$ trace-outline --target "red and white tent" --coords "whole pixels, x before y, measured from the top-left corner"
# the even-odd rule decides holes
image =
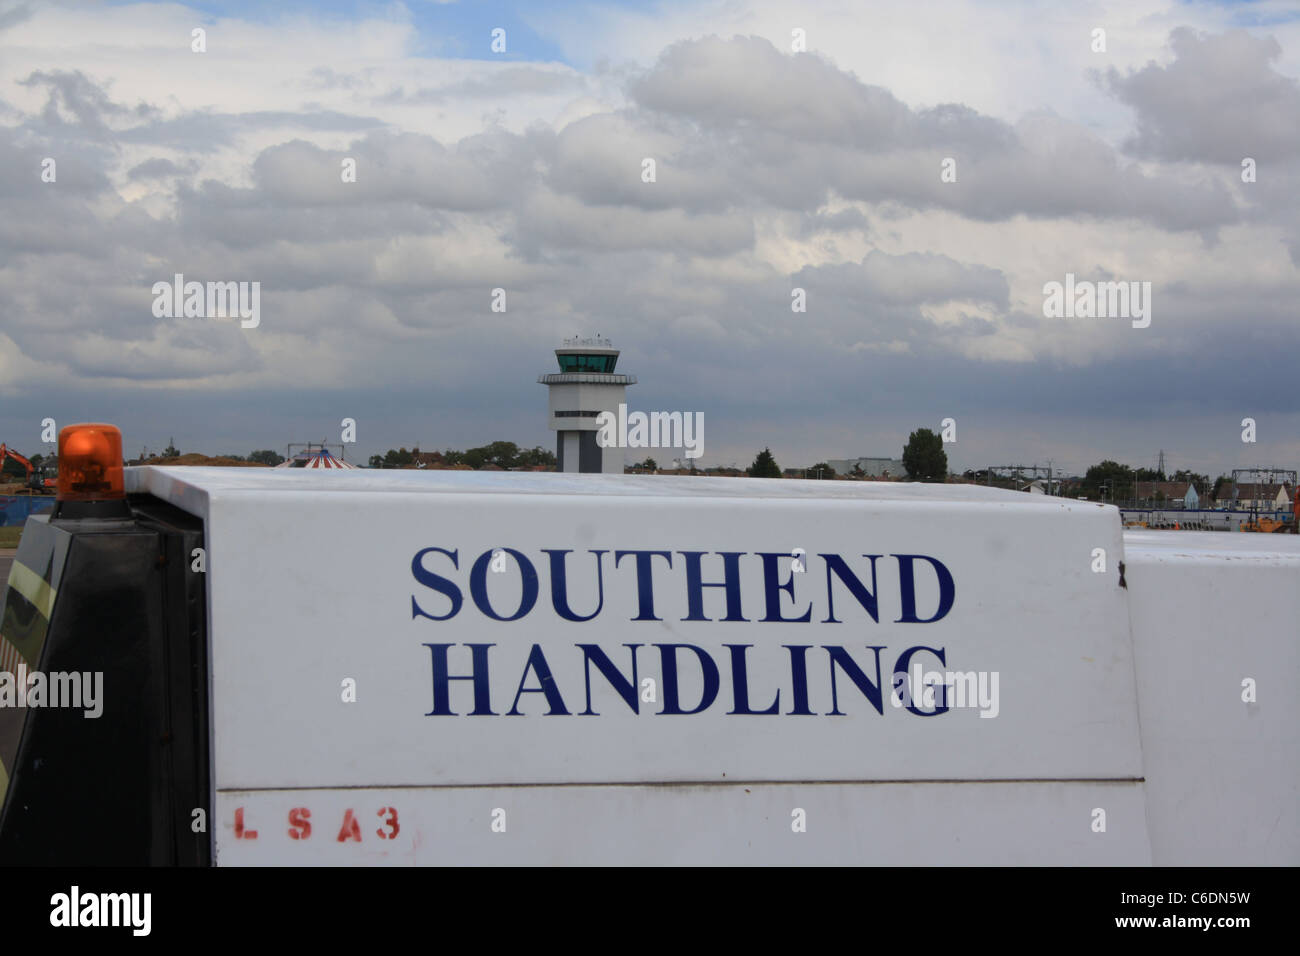
[[[290,468],[337,469],[355,469],[356,466],[341,459],[334,457],[326,448],[314,448],[298,454],[274,467],[279,469]]]

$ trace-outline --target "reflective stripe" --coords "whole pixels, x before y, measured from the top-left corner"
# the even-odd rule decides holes
[[[10,570],[8,585],[29,601],[48,621],[57,592],[40,576],[15,559]]]
[[[22,659],[20,652],[4,635],[0,633],[0,672],[17,673],[17,668]]]

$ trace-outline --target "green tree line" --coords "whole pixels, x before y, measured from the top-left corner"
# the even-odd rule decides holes
[[[530,468],[539,466],[554,467],[558,464],[555,454],[539,446],[531,448],[521,448],[510,441],[495,441],[483,446],[462,450],[449,449],[434,453],[448,466],[462,464],[476,470],[492,465],[506,470],[518,468]],[[390,449],[383,455],[372,455],[369,461],[370,468],[401,468],[416,464],[419,448],[408,450],[404,447],[397,449]]]

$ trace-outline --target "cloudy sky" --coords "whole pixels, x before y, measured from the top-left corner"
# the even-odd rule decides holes
[[[0,441],[35,454],[42,419],[118,423],[129,454],[167,444],[212,454],[339,438],[341,418],[357,420],[356,459],[393,447],[460,448],[499,439],[555,447],[537,374],[554,370],[553,350],[566,335],[603,333],[622,349],[632,408],[704,413],[704,464],[747,463],[766,445],[786,467],[857,455],[899,455],[910,430],[957,420],[952,467],[1051,461],[1069,473],[1107,456],[1147,466],[1163,448],[1171,470],[1300,464],[1300,4],[1118,0],[1114,3],[700,0],[694,2],[80,3],[0,0]],[[154,317],[152,284],[178,273],[197,281],[260,281],[261,322]],[[1044,283],[1077,279],[1151,283],[1151,320],[1044,317]],[[1241,443],[1245,417],[1256,419],[1258,444]],[[506,289],[506,312],[492,312],[492,289]],[[791,311],[793,289],[805,290],[806,312]],[[194,29],[205,30],[206,53],[192,50]],[[644,159],[655,159],[655,182],[643,182]],[[355,160],[356,182],[343,182],[344,160]]]

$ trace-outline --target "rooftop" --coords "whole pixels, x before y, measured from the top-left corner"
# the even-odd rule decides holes
[[[593,499],[617,497],[714,499],[719,500],[789,499],[809,502],[857,501],[867,513],[875,503],[892,502],[915,506],[983,505],[1017,513],[1077,512],[1111,506],[1056,497],[1031,495],[978,485],[895,482],[853,482],[689,476],[666,476],[364,469],[330,472],[287,469],[164,468],[145,466],[125,469],[125,483],[129,493],[150,493],[196,514],[207,514],[207,503],[214,498],[326,495],[560,495]]]

